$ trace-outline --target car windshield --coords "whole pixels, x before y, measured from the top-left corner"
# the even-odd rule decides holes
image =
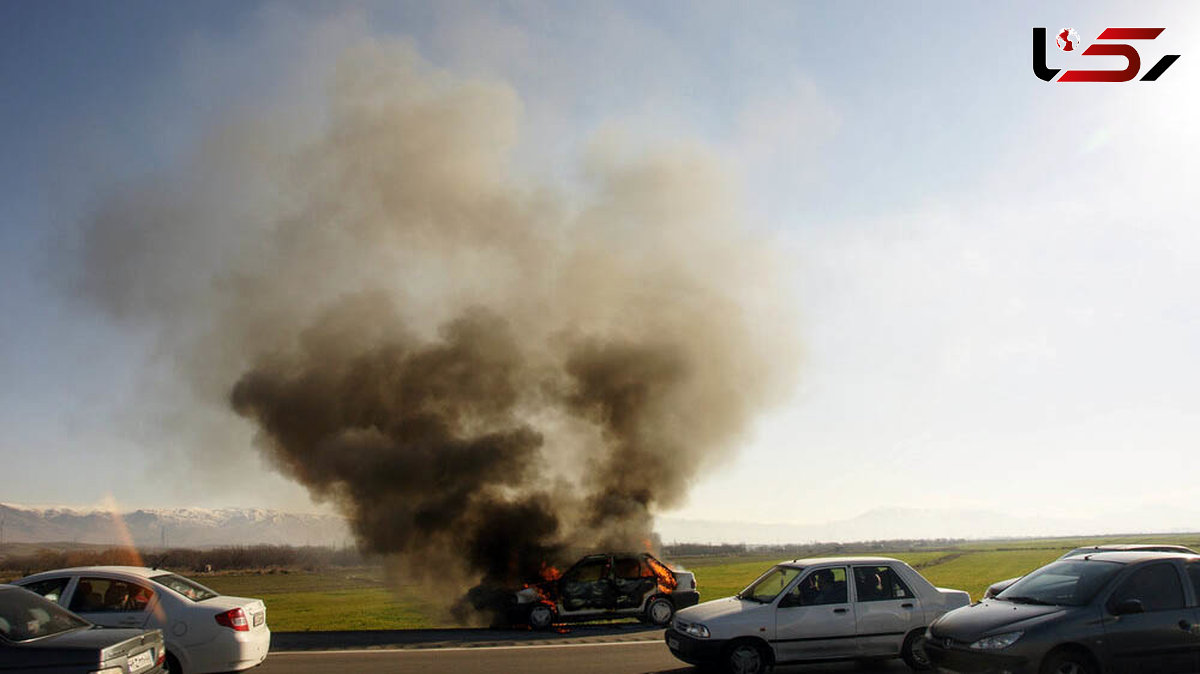
[[[774,567],[737,595],[738,598],[763,603],[770,603],[802,572],[804,568],[779,565]]]
[[[175,574],[163,574],[150,578],[154,581],[176,592],[193,601],[198,602],[218,596],[218,593],[194,581]]]
[[[68,631],[90,627],[90,623],[60,607],[56,604],[30,591],[15,589],[0,589],[0,635],[9,641],[18,642],[27,641]]]
[[[1120,563],[1092,560],[1081,560],[1071,559],[1052,563],[1033,572],[1022,578],[997,595],[997,599],[1020,603],[1071,606],[1081,606],[1089,603],[1096,594],[1122,567]]]

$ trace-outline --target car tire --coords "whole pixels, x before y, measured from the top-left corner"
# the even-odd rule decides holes
[[[664,627],[670,624],[675,612],[674,604],[669,598],[660,596],[651,599],[647,605],[645,610],[644,621],[655,626]]]
[[[538,630],[546,630],[552,627],[557,616],[554,608],[548,604],[544,603],[539,603],[530,608],[528,618],[528,622],[531,628]]]
[[[771,655],[764,645],[752,640],[740,640],[732,643],[725,649],[722,659],[723,671],[729,674],[765,674],[772,669]]]
[[[165,656],[165,671],[171,674],[182,674],[183,669],[177,658],[173,654],[168,651]]]
[[[925,649],[925,627],[909,631],[901,647],[901,657],[908,666],[915,671],[927,671],[932,669],[932,663]]]
[[[1040,674],[1097,674],[1097,670],[1092,661],[1086,654],[1076,650],[1068,649],[1060,649],[1050,653],[1044,660],[1040,668]]]

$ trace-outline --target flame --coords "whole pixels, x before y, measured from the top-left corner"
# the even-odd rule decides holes
[[[562,571],[553,566],[543,562],[539,574],[543,581],[551,581],[558,580],[562,575]]]
[[[545,586],[548,583],[558,580],[562,575],[562,571],[555,567],[544,562],[542,562],[539,572],[540,581],[535,584],[525,583],[521,589],[533,589],[538,595],[540,601],[550,605],[554,605],[554,598]]]
[[[659,591],[665,593],[670,593],[676,589],[677,581],[674,575],[667,566],[652,557],[646,557],[647,564],[657,581]]]

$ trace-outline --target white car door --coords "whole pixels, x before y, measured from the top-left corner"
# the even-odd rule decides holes
[[[857,620],[857,635],[863,656],[893,656],[899,653],[904,639],[910,630],[923,626],[924,615],[918,598],[888,564],[853,566],[855,598],[854,607]]]
[[[854,657],[859,654],[856,638],[855,608],[849,601],[847,583],[847,568],[843,566],[813,568],[797,582],[792,589],[779,598],[776,611],[776,635],[772,644],[779,662]]]
[[[140,628],[145,626],[151,614],[150,610],[156,596],[148,584],[126,579],[84,575],[79,577],[70,598],[68,609],[96,624],[107,627],[131,627]]]

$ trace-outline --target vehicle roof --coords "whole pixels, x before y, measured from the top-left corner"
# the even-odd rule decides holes
[[[832,564],[896,563],[904,564],[902,561],[894,558],[877,556],[840,556],[836,557],[820,557],[789,560],[779,562],[778,565],[794,567],[804,567],[817,565]]]
[[[1137,550],[1108,550],[1076,556],[1063,561],[1088,561],[1093,560],[1129,564],[1158,559],[1185,559],[1200,560],[1200,555],[1192,553]]]
[[[1105,551],[1159,551],[1180,552],[1192,554],[1197,554],[1194,550],[1185,546],[1170,544],[1105,544],[1090,546],[1084,546],[1071,550],[1068,554],[1074,553],[1077,555],[1087,550],[1094,550],[1098,552]]]
[[[654,555],[648,552],[616,551],[611,552],[601,552],[591,553],[583,555],[578,558],[581,561],[587,559],[602,557],[617,556],[650,557],[654,558]]]
[[[31,575],[30,578],[37,576],[89,573],[107,573],[132,575],[144,578],[149,578],[171,572],[164,569],[153,569],[148,567],[126,566],[88,566],[74,567],[50,570]]]

